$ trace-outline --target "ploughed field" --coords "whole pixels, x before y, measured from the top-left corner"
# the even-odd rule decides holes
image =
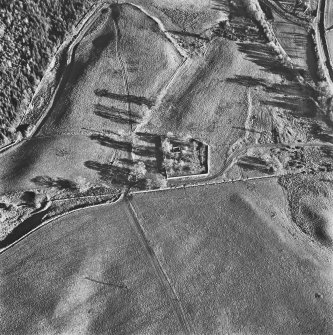
[[[259,334],[331,334],[333,330],[333,311],[332,268],[330,252],[304,234],[292,224],[282,188],[275,179],[263,181],[242,182],[136,194],[115,204],[83,210],[66,216],[44,227],[1,254],[0,289],[1,330],[7,334],[108,334],[112,331],[118,334],[215,334],[220,333]]]

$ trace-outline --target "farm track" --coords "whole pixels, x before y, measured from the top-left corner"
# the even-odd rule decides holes
[[[119,10],[116,4],[112,9],[112,16],[112,17],[116,35],[115,40],[115,49],[117,57],[118,60],[122,69],[122,74],[125,90],[128,97],[130,96],[130,93],[128,81],[128,75],[126,63],[123,59],[119,49],[119,45],[121,36],[120,30],[118,22],[118,17],[114,16],[119,14],[117,11]],[[130,130],[132,133],[133,129],[132,116],[130,99],[128,99],[127,104],[128,111],[130,123]],[[114,15],[113,11],[116,11]]]
[[[180,300],[165,270],[159,260],[150,244],[149,240],[147,238],[137,213],[133,205],[129,199],[125,198],[127,204],[135,225],[133,228],[135,229],[140,240],[147,253],[147,255],[151,262],[163,286],[164,287],[175,312],[184,331],[186,335],[191,335],[195,334],[194,330],[186,316]]]

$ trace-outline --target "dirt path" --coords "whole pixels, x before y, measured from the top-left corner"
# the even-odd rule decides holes
[[[119,46],[121,35],[118,20],[119,22],[120,12],[119,6],[116,4],[112,6],[112,14],[111,14],[115,30],[116,35],[115,40],[115,46],[117,58],[120,64],[122,71],[122,75],[124,83],[125,90],[128,97],[130,96],[130,93],[128,81],[128,75],[126,63],[123,59],[120,50]],[[133,129],[132,115],[131,108],[131,103],[129,99],[128,99],[127,103],[127,107],[129,115],[130,132],[132,133]]]
[[[191,335],[195,334],[194,330],[191,324],[187,318],[178,295],[162,265],[159,261],[153,249],[150,244],[142,227],[140,223],[140,220],[134,207],[130,200],[127,198],[125,200],[128,206],[129,212],[131,213],[135,227],[133,227],[136,231],[139,238],[142,244],[145,248],[148,256],[162,284],[165,289],[168,296],[171,304],[184,330],[185,334]]]

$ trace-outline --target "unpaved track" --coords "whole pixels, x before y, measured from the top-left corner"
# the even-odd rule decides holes
[[[134,207],[130,200],[127,198],[126,200],[129,210],[133,217],[133,221],[135,224],[135,228],[137,232],[139,238],[142,244],[145,248],[147,252],[147,256],[150,260],[161,282],[166,290],[167,294],[176,314],[177,315],[186,335],[193,335],[195,334],[194,330],[186,316],[180,300],[168,276],[150,244],[148,240],[141,224],[140,225],[140,220]]]
[[[119,62],[121,67],[125,90],[128,97],[130,96],[130,93],[128,81],[128,75],[127,68],[126,64],[121,55],[119,45],[121,37],[120,27],[119,26],[118,21],[120,13],[120,9],[117,5],[113,5],[112,8],[112,14],[111,14],[113,22],[116,35],[115,40],[115,46],[117,58]],[[127,104],[128,114],[129,112],[130,128],[131,133],[133,130],[132,114],[131,109],[131,105],[130,100],[128,100]]]

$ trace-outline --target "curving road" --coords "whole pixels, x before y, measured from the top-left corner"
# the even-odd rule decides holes
[[[314,21],[314,26],[316,38],[316,43],[318,47],[318,53],[320,60],[321,64],[323,65],[325,74],[329,86],[333,91],[333,74],[332,59],[331,60],[333,44],[332,46],[333,38],[327,40],[327,34],[326,29],[328,28],[325,22],[328,20],[329,14],[333,15],[332,11],[333,7],[331,3],[328,8],[326,0],[319,0],[318,5],[317,15]],[[329,8],[329,12],[325,9]]]

